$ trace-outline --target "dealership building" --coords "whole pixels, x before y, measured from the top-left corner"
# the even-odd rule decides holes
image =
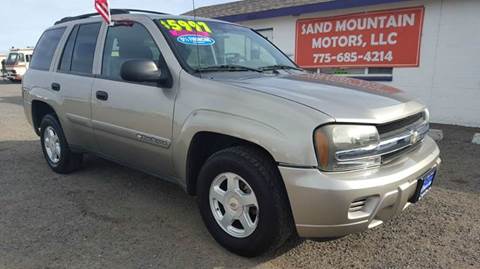
[[[245,25],[256,30],[270,40],[303,68],[316,72],[359,78],[387,84],[401,89],[429,106],[432,122],[469,126],[480,127],[480,0],[419,0],[413,1],[381,0],[246,0],[199,8],[195,10],[196,16],[215,18]]]

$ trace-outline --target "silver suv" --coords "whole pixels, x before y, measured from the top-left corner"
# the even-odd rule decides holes
[[[48,165],[57,173],[68,173],[80,168],[83,154],[88,152],[178,184],[190,194],[197,196],[200,211],[206,226],[216,240],[230,251],[246,256],[254,256],[276,248],[292,235],[304,237],[337,237],[375,227],[420,200],[430,188],[440,163],[438,146],[427,134],[429,127],[429,114],[425,106],[408,98],[400,91],[389,86],[354,79],[305,72],[267,40],[249,28],[216,20],[179,16],[136,10],[112,10],[114,25],[109,27],[93,14],[62,19],[42,35],[36,47],[30,68],[23,80],[23,96],[26,116],[41,139],[41,145]]]

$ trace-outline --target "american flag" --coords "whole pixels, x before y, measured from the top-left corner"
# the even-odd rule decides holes
[[[112,25],[112,21],[111,18],[109,1],[107,0],[95,0],[95,8],[97,11],[103,18],[107,23],[108,25]]]

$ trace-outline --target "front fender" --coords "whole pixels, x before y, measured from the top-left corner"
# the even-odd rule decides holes
[[[181,184],[185,184],[188,152],[190,144],[195,135],[200,132],[211,132],[230,136],[251,142],[263,148],[271,154],[276,162],[287,164],[301,164],[307,166],[315,166],[317,162],[312,143],[312,138],[310,133],[298,132],[298,136],[292,137],[292,131],[288,134],[283,130],[251,118],[228,113],[210,110],[197,110],[189,115],[178,133],[173,144],[173,161],[176,173],[182,181]]]

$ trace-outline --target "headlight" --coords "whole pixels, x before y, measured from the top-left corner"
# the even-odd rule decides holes
[[[314,136],[316,152],[320,169],[327,171],[345,171],[354,170],[377,166],[381,164],[381,156],[378,155],[376,150],[380,144],[380,139],[376,126],[332,124],[321,127],[316,130]]]

